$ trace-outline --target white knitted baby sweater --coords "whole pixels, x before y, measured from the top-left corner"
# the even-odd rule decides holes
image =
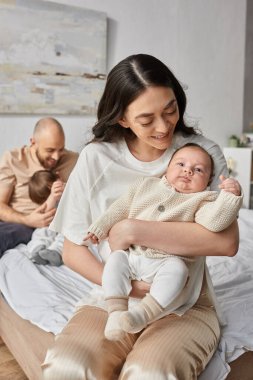
[[[100,218],[91,225],[88,230],[96,235],[100,240],[106,238],[112,226],[123,219],[130,218],[153,221],[182,221],[195,222],[200,224],[211,231],[217,232],[226,228],[233,222],[237,215],[242,203],[242,196],[237,196],[223,190],[219,193],[215,191],[205,191],[187,194],[177,192],[167,181],[164,175],[161,179],[154,177],[147,177],[139,178],[129,189],[129,191],[117,199]],[[131,246],[131,252],[140,255],[145,255],[146,257],[159,258],[164,257],[168,252],[137,246]]]

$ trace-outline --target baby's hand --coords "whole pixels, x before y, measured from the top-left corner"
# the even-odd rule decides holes
[[[59,201],[63,192],[65,187],[65,183],[60,180],[56,180],[52,185],[51,190],[51,196],[56,200],[54,201]]]
[[[90,232],[88,232],[88,233],[84,239],[82,240],[85,241],[89,240],[93,243],[91,244],[98,244],[99,242],[99,241],[98,237],[94,234]]]
[[[230,192],[237,196],[240,196],[241,194],[241,187],[239,183],[236,179],[232,178],[227,178],[222,175],[220,177],[221,183],[219,186],[219,188],[224,190],[225,191]]]

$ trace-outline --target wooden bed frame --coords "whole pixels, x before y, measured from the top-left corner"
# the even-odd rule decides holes
[[[23,319],[15,313],[5,301],[0,292],[0,336],[19,364],[25,373],[29,380],[41,380],[41,364],[44,360],[47,349],[54,342],[54,334],[46,332],[29,322]],[[226,380],[253,380],[253,352],[247,352],[230,364],[232,370]]]

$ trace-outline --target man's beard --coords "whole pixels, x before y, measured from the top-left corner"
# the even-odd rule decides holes
[[[55,163],[54,165],[50,165],[49,162],[41,157],[39,152],[40,151],[36,150],[36,155],[40,163],[45,169],[49,169],[49,170],[54,168],[56,166],[57,162],[58,161],[54,161]]]

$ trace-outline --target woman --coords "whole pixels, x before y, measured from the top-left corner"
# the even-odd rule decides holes
[[[88,227],[139,176],[161,176],[165,171],[170,157],[177,148],[189,142],[194,142],[204,147],[213,158],[215,166],[215,173],[210,189],[217,189],[219,174],[226,174],[226,163],[220,148],[214,143],[197,134],[193,128],[187,127],[184,121],[186,102],[185,94],[177,79],[163,63],[154,57],[142,53],[127,58],[114,67],[108,76],[106,86],[98,107],[98,120],[93,129],[94,139],[84,149],[70,177],[59,205],[51,228],[64,234],[65,238],[63,257],[65,264],[91,281],[101,285],[103,264],[97,255],[90,252],[83,242]],[[113,342],[106,340],[103,335],[107,314],[105,310],[90,306],[83,306],[74,315],[49,351],[43,365],[43,375],[45,380],[72,380],[95,379],[99,380],[126,379],[164,380],[169,379],[195,379],[201,373],[212,356],[218,344],[220,330],[217,316],[210,299],[203,265],[200,270],[199,281],[203,281],[201,292],[195,305],[181,313],[171,314],[155,322],[139,333],[125,336],[121,341]],[[109,240],[111,249],[127,249],[131,244],[135,244],[171,252],[178,255],[198,256],[217,255],[235,255],[238,245],[238,231],[236,222],[224,231],[214,234],[197,224],[180,222],[159,222],[135,220],[125,220],[112,227]],[[149,284],[135,281],[133,285],[132,296],[142,298],[149,290]],[[99,255],[104,260],[109,253],[104,244],[99,250]]]

